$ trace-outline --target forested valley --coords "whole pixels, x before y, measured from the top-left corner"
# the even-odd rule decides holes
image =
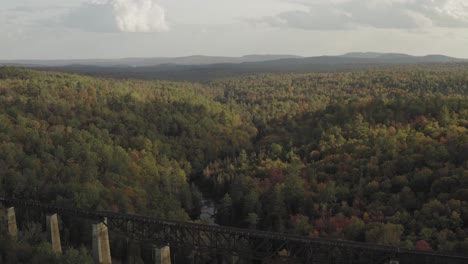
[[[247,77],[215,80],[206,83],[130,80],[119,80],[9,67],[0,68],[0,196],[53,203],[62,206],[138,214],[168,219],[198,222],[204,197],[217,203],[216,223],[222,225],[397,246],[411,249],[455,253],[468,253],[468,64],[445,64],[421,66],[401,66],[352,72],[297,74],[259,74]],[[39,228],[32,226],[16,248],[17,255],[7,254],[13,246],[6,236],[0,236],[0,262],[11,263],[35,260],[39,263],[85,263],[91,260],[85,246],[88,235],[78,222],[75,227],[64,230],[70,248],[61,260],[53,257],[47,248],[31,236]]]

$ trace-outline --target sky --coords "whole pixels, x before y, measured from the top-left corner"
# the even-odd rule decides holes
[[[416,55],[437,54],[468,58],[468,0],[463,0],[0,0],[0,60],[23,59],[72,59],[150,57],[172,57],[193,55],[238,56],[249,54],[289,54],[305,56],[334,55],[357,51],[398,52]]]

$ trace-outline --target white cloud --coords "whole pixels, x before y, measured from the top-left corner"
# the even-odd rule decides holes
[[[465,0],[432,0],[433,7],[426,5],[427,12],[428,12],[438,21],[441,26],[448,27],[468,27],[468,2]]]
[[[333,1],[300,1],[303,5],[308,6],[309,11],[294,11],[282,12],[276,16],[263,18],[258,21],[270,24],[271,26],[288,27],[316,30],[338,30],[363,27],[369,27],[385,29],[416,29],[437,27],[448,28],[468,28],[468,1],[464,0],[337,0]]]
[[[169,27],[165,17],[164,9],[157,4],[154,0],[113,0],[113,7],[118,29],[123,32],[155,32],[168,31]]]
[[[92,0],[94,1],[84,3],[80,6],[71,10],[63,19],[64,26],[79,28],[86,31],[99,32],[113,32],[117,31],[124,32],[164,32],[169,30],[169,26],[165,16],[165,10],[154,0]]]

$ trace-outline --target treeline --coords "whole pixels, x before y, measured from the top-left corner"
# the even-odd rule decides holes
[[[9,197],[40,200],[66,206],[134,213],[179,220],[197,219],[201,206],[202,194],[219,202],[217,220],[219,224],[400,246],[416,249],[464,253],[468,250],[468,66],[459,65],[445,68],[433,67],[410,67],[342,73],[272,75],[265,74],[242,78],[214,81],[208,84],[179,82],[99,79],[67,74],[40,72],[14,68],[0,68],[0,195]],[[77,233],[76,246],[86,240]]]

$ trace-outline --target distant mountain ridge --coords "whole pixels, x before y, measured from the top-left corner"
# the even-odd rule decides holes
[[[202,65],[227,64],[264,63],[269,64],[275,62],[279,63],[286,62],[292,62],[300,64],[316,63],[331,64],[366,63],[381,64],[418,63],[462,62],[467,60],[441,55],[416,56],[400,53],[355,52],[351,52],[343,55],[333,56],[304,57],[292,55],[260,55],[256,54],[239,57],[215,56],[211,56],[197,55],[181,57],[128,58],[116,59],[88,59],[66,60],[0,60],[0,65],[14,65],[32,67],[39,67],[43,66],[50,67],[57,67],[73,65],[80,65],[104,67],[147,67],[165,65],[187,65],[191,66]]]
[[[341,57],[354,58],[377,59],[377,58],[381,59],[385,59],[402,58],[414,57],[414,56],[402,53],[386,53],[368,52],[352,52],[341,55]]]
[[[371,59],[378,60],[386,60],[390,61],[393,60],[405,62],[450,62],[465,61],[467,60],[438,54],[432,54],[424,56],[415,56],[402,53],[388,53],[366,52],[351,52],[340,56],[340,57],[351,58]]]
[[[232,57],[194,56],[174,58],[130,58],[114,60],[83,60],[61,61],[0,61],[0,64],[28,67],[44,70],[62,71],[95,76],[100,76],[116,78],[159,79],[185,81],[204,81],[263,73],[273,73],[277,74],[290,73],[329,72],[363,70],[378,67],[386,67],[394,65],[429,64],[458,63],[468,63],[468,60],[439,55],[415,56],[398,53],[389,53],[355,52],[337,56],[302,57],[290,55],[249,55],[241,57]]]
[[[7,65],[38,66],[49,66],[54,67],[72,65],[84,65],[106,67],[141,67],[162,65],[166,64],[185,65],[204,65],[224,63],[237,64],[247,62],[259,62],[276,60],[281,59],[301,58],[300,56],[290,55],[247,55],[240,57],[214,56],[192,55],[193,56],[177,57],[172,58],[168,57],[140,58],[105,59],[87,59],[65,60],[0,60],[0,64]]]

